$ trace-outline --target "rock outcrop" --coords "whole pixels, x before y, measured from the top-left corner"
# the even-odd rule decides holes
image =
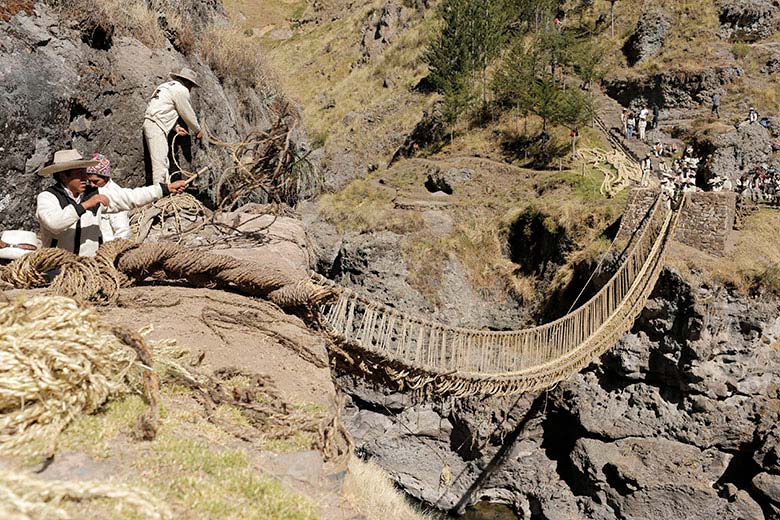
[[[697,155],[705,159],[701,165],[705,180],[717,176],[731,179],[734,183],[743,175],[756,166],[776,164],[775,155],[773,151],[771,131],[760,124],[744,122],[737,127],[720,125],[694,136],[693,144]]]
[[[655,104],[666,109],[673,108],[693,108],[701,104],[709,104],[714,93],[722,93],[725,86],[743,76],[744,72],[739,66],[719,66],[696,71],[666,71],[655,74],[633,78],[613,78],[605,80],[604,87],[607,94],[624,106],[639,109],[640,105]]]
[[[194,105],[210,133],[224,140],[233,141],[251,129],[267,123],[268,113],[258,94],[239,82],[220,80],[202,58],[191,49],[192,42],[208,26],[227,22],[221,2],[214,0],[156,0],[153,4],[172,16],[180,16],[191,35],[174,28],[170,20],[161,15],[148,30],[161,31],[160,42],[142,41],[114,27],[105,18],[98,24],[90,13],[81,11],[83,20],[63,16],[59,10],[39,0],[29,12],[21,11],[0,24],[0,139],[0,174],[4,191],[0,199],[0,229],[22,227],[34,229],[35,195],[52,182],[35,175],[38,169],[51,160],[55,150],[73,146],[83,153],[101,152],[110,158],[117,181],[126,186],[142,185],[146,179],[141,126],[146,102],[157,85],[168,78],[168,73],[183,66],[194,68],[200,74],[202,88],[193,92]],[[189,152],[195,164],[213,163],[215,154],[207,157],[202,144],[195,144],[180,153],[183,161]],[[215,164],[220,167],[228,164],[226,155]]]
[[[654,56],[660,51],[663,46],[669,31],[672,26],[672,20],[663,10],[652,5],[644,10],[637,24],[635,31],[623,47],[623,51],[631,65],[636,65]]]
[[[630,333],[596,363],[548,393],[500,399],[483,399],[415,405],[409,396],[367,389],[348,377],[340,377],[339,384],[353,396],[347,422],[356,438],[359,452],[378,461],[409,494],[443,509],[456,509],[485,499],[510,504],[522,518],[671,519],[745,518],[777,518],[780,444],[778,374],[780,355],[780,302],[739,298],[721,287],[692,287],[673,271],[665,271],[648,305]]]
[[[722,35],[727,38],[744,41],[752,41],[769,37],[780,28],[780,8],[777,3],[770,0],[719,0],[719,17]]]

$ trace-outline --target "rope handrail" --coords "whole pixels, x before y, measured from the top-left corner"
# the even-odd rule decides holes
[[[613,345],[630,326],[643,307],[660,273],[667,244],[674,231],[682,206],[675,211],[667,211],[665,202],[660,196],[649,212],[642,229],[621,265],[605,286],[579,308],[550,323],[515,331],[489,331],[447,326],[407,314],[338,286],[331,281],[317,276],[316,282],[338,289],[340,298],[334,303],[323,306],[323,315],[330,332],[354,353],[357,349],[362,357],[373,360],[374,368],[381,368],[395,379],[405,379],[408,387],[428,388],[460,395],[513,393],[546,387],[570,376]]]

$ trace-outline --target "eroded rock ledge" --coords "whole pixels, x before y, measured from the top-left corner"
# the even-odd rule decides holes
[[[509,398],[413,404],[410,396],[370,390],[351,378],[341,377],[338,383],[353,396],[347,417],[361,454],[377,460],[410,495],[442,509],[454,509],[484,500],[509,503],[522,518],[594,518],[599,519],[658,518],[778,518],[778,483],[780,479],[777,377],[780,357],[780,302],[740,298],[719,287],[693,287],[672,271],[665,271],[648,305],[632,331],[616,347],[582,373],[546,393]]]

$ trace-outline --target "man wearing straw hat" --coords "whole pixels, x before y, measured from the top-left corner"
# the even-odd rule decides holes
[[[143,128],[152,167],[152,177],[153,183],[167,183],[169,179],[169,150],[168,135],[174,127],[179,135],[194,135],[198,139],[202,139],[202,131],[196,115],[192,107],[190,92],[192,88],[199,86],[196,72],[188,68],[183,68],[178,72],[170,73],[171,80],[158,86],[147,106]],[[187,130],[176,123],[180,116],[188,128]]]
[[[99,161],[85,160],[76,149],[56,151],[52,164],[42,169],[38,174],[45,177],[51,175],[57,183],[38,195],[37,200],[36,217],[40,226],[40,237],[43,247],[59,247],[83,256],[94,256],[103,240],[100,223],[104,210],[111,212],[126,211],[149,203],[169,194],[182,192],[187,186],[183,180],[168,185],[160,184],[134,189],[121,189],[110,192],[110,197],[94,188],[88,189],[87,168],[99,166]]]

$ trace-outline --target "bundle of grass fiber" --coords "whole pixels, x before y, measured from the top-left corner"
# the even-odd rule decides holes
[[[61,519],[66,520],[73,517],[60,505],[64,502],[80,502],[99,499],[111,502],[116,511],[132,510],[137,517],[152,520],[166,520],[172,518],[170,510],[151,495],[144,491],[110,483],[86,481],[80,482],[46,481],[16,472],[0,471],[0,518],[7,520],[46,520]]]
[[[132,377],[139,383],[145,370],[138,361],[138,355],[132,346],[122,341],[105,326],[94,312],[79,307],[74,300],[62,297],[39,297],[12,300],[0,294],[0,455],[54,455],[60,432],[78,415],[96,411],[111,394],[126,389],[127,378]]]

